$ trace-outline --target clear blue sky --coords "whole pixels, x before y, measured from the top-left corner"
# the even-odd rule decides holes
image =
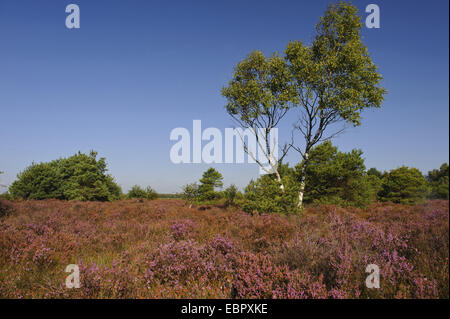
[[[313,35],[314,26],[330,1],[319,0],[269,1],[262,0],[234,1],[184,1],[0,0],[0,169],[6,173],[0,177],[0,184],[10,184],[18,173],[33,161],[38,162],[69,156],[80,150],[84,152],[94,149],[107,159],[111,173],[126,191],[133,184],[150,185],[160,192],[177,192],[183,184],[197,180],[206,166],[197,164],[174,165],[169,161],[169,150],[174,143],[169,140],[170,131],[177,126],[191,129],[194,118],[202,120],[203,127],[232,128],[232,122],[224,110],[225,101],[220,94],[220,88],[230,80],[233,66],[253,50],[259,49],[268,54],[283,50],[289,40],[301,40],[309,43]],[[449,160],[449,15],[448,0],[416,1],[371,0],[354,2],[364,17],[366,4],[377,3],[381,10],[381,29],[363,29],[364,41],[384,78],[383,86],[389,91],[382,109],[363,113],[363,126],[350,129],[333,142],[345,151],[361,147],[366,158],[366,166],[387,170],[403,165],[418,167],[423,173]],[[259,174],[257,164],[218,164],[226,185],[234,183],[241,187]],[[65,6],[70,3],[79,4],[81,12],[81,29],[71,31],[65,27]],[[298,159],[293,153],[288,160],[295,163]],[[282,125],[289,127],[292,119],[287,119]]]

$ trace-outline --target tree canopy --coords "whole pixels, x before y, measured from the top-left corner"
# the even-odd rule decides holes
[[[403,166],[392,170],[383,178],[382,189],[379,194],[380,200],[385,201],[390,201],[395,203],[410,204],[418,204],[424,202],[430,192],[430,188],[428,182],[419,170],[415,168],[408,168],[407,166]]]
[[[431,185],[431,189],[430,198],[435,199],[449,199],[449,166],[446,162],[440,166],[440,169],[435,169],[429,172],[427,178]]]
[[[91,151],[89,155],[79,152],[71,157],[58,159],[50,162],[34,163],[18,174],[17,180],[12,183],[9,190],[13,198],[32,199],[47,199],[52,198],[70,200],[91,200],[105,201],[118,199],[121,194],[121,189],[115,182],[112,176],[106,173],[107,169],[106,158],[97,159],[97,152]]]
[[[223,188],[223,178],[222,174],[215,169],[211,167],[203,173],[198,190],[201,200],[209,200],[213,199],[217,197],[215,190],[215,188]]]
[[[292,139],[283,150],[282,158],[292,148],[300,153],[303,164],[300,173],[300,187],[298,191],[298,207],[302,206],[306,182],[307,169],[311,149],[317,144],[331,138],[344,129],[342,128],[327,134],[326,131],[335,124],[342,122],[356,126],[361,124],[361,112],[368,108],[380,108],[386,91],[380,84],[382,79],[361,38],[362,22],[355,5],[342,1],[338,3],[330,5],[318,22],[312,44],[308,45],[300,41],[289,42],[282,56],[275,54],[268,58],[259,51],[252,52],[235,67],[233,78],[221,91],[228,101],[226,108],[229,114],[247,127],[257,127],[265,129],[267,141],[267,133],[279,124],[288,111],[297,112]],[[294,132],[300,133],[304,141],[302,146],[296,145]],[[277,168],[274,172],[283,192],[284,186],[279,172]],[[268,147],[265,156],[272,154],[273,150]]]
[[[227,98],[226,110],[241,127],[250,128],[257,141],[258,152],[262,153],[265,160],[270,166],[270,172],[276,174],[280,188],[284,189],[277,167],[278,161],[274,154],[278,151],[271,142],[270,137],[271,132],[280,122],[286,114],[295,98],[295,86],[292,81],[285,59],[275,54],[268,58],[260,51],[254,51],[234,68],[233,79],[222,90],[222,95]],[[249,149],[245,143],[243,148],[262,168],[266,169],[260,158],[256,158],[255,150]]]

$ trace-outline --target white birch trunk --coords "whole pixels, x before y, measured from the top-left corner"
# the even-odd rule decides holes
[[[298,199],[298,208],[302,208],[303,206],[303,200],[306,183],[306,168],[309,157],[309,155],[306,151],[304,158],[304,164],[302,167],[301,172],[300,183],[300,187]]]

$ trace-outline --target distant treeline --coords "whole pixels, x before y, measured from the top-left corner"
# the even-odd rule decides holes
[[[223,190],[223,176],[213,168],[209,168],[203,175],[199,182],[185,185],[181,194],[158,194],[150,187],[143,188],[137,185],[133,186],[128,193],[124,194],[111,175],[106,173],[107,167],[105,158],[98,159],[95,150],[89,154],[78,153],[70,157],[37,164],[33,163],[19,174],[6,193],[0,195],[4,199],[51,199],[93,201],[110,201],[122,199],[140,198],[152,200],[158,198],[182,198],[193,203],[203,204],[207,203],[237,206],[247,211],[287,213],[298,211],[298,192],[303,162],[294,166],[279,163],[279,170],[285,189],[280,188],[276,175],[264,175],[255,180],[251,180],[242,192],[232,185]],[[304,202],[309,205],[328,204],[363,207],[375,201],[387,201],[412,205],[421,203],[428,199],[449,199],[449,167],[447,163],[442,164],[440,168],[432,170],[425,176],[417,169],[403,166],[384,173],[374,168],[366,169],[361,150],[355,149],[349,152],[342,152],[330,142],[326,141],[312,149],[307,169]]]
[[[447,163],[441,165],[439,169],[431,170],[426,177],[416,168],[411,168],[403,166],[388,172],[382,172],[374,168],[366,170],[361,150],[355,149],[350,152],[340,152],[329,140],[312,149],[307,169],[304,203],[311,205],[320,204],[333,204],[341,206],[349,206],[364,207],[376,201],[391,202],[413,205],[421,203],[428,199],[449,199],[449,167]],[[183,199],[196,203],[221,202],[227,205],[233,204],[249,212],[277,212],[282,213],[298,211],[298,190],[300,186],[300,174],[304,162],[292,167],[287,164],[279,164],[279,170],[285,189],[280,189],[279,183],[275,175],[264,175],[257,179],[250,182],[242,193],[233,185],[223,191],[216,191],[222,187],[222,175],[213,168],[208,169],[198,183],[189,184],[184,187]]]
[[[182,198],[182,194],[174,193],[162,194],[164,193],[158,193],[158,198],[165,199],[180,199]]]

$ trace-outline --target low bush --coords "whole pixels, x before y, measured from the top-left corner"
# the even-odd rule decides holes
[[[129,191],[127,194],[127,198],[130,199],[136,198],[139,199],[144,199],[153,200],[157,198],[158,198],[158,194],[149,186],[145,189],[144,189],[137,185],[134,185]]]

